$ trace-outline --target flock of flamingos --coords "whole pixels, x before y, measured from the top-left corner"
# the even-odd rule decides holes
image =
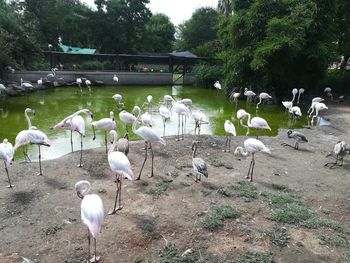
[[[111,110],[109,118],[104,118],[97,121],[91,122],[95,139],[95,129],[99,129],[105,132],[105,146],[110,168],[115,175],[116,189],[116,195],[113,209],[108,214],[114,214],[123,207],[121,203],[121,189],[122,179],[139,180],[144,166],[147,160],[148,148],[151,153],[152,168],[150,176],[153,176],[153,156],[152,143],[166,144],[163,138],[152,129],[152,95],[147,96],[146,102],[141,107],[135,106],[131,113],[123,110],[122,96],[116,93],[113,97],[120,111],[118,119],[125,125],[126,133],[124,137],[118,138],[114,116]],[[7,166],[12,163],[14,153],[19,147],[23,148],[25,162],[31,161],[27,153],[28,144],[38,144],[39,158],[39,171],[38,175],[42,175],[40,146],[51,146],[49,139],[45,133],[32,125],[28,113],[36,114],[33,109],[27,108],[24,113],[28,124],[28,129],[19,132],[15,140],[15,147],[5,138],[0,145],[0,159],[4,160],[5,167],[10,189],[12,186]],[[81,206],[81,216],[83,223],[89,228],[89,245],[91,234],[94,240],[94,254],[91,259],[89,250],[89,256],[90,262],[98,262],[100,258],[96,253],[96,238],[100,232],[104,214],[104,208],[101,198],[95,194],[89,194],[92,185],[87,181],[80,181],[75,184],[76,195],[82,199]],[[165,133],[166,123],[175,112],[178,116],[178,129],[177,140],[184,140],[184,124],[190,115],[195,121],[195,134],[199,139],[201,125],[210,123],[208,117],[199,110],[191,111],[192,99],[184,99],[176,101],[169,95],[165,95],[164,99],[159,108],[159,112],[163,121],[163,137]],[[238,156],[246,156],[251,152],[252,158],[246,178],[250,181],[253,181],[253,174],[255,163],[254,155],[258,152],[271,152],[258,138],[258,130],[263,129],[271,130],[265,119],[258,117],[253,117],[242,108],[237,113],[237,118],[242,126],[247,128],[247,135],[250,127],[255,129],[257,138],[249,138],[244,141],[244,147],[237,147],[234,154]],[[80,161],[78,167],[82,167],[83,139],[85,135],[85,121],[81,115],[85,114],[89,119],[93,119],[93,113],[87,109],[82,109],[68,116],[58,123],[52,126],[51,129],[65,129],[71,132],[71,148],[73,152],[72,132],[77,132],[80,136],[81,141],[80,154]],[[145,157],[140,171],[137,178],[134,174],[127,156],[129,151],[128,133],[130,124],[133,132],[145,141]],[[200,181],[202,176],[208,177],[207,165],[203,159],[196,157],[197,147],[197,141],[193,141],[192,146],[192,159],[195,181]],[[293,119],[302,115],[300,107],[294,105],[297,94],[298,96],[296,104],[299,104],[300,96],[304,93],[304,89],[292,89],[293,97],[291,101],[283,101],[282,103]],[[313,99],[308,112],[312,124],[322,110],[328,109],[320,96]],[[350,145],[342,141],[336,144],[334,151],[336,158],[336,163],[326,163],[332,167],[343,161],[345,154],[350,152]],[[236,136],[236,128],[230,120],[225,120],[224,129],[228,135],[225,144],[224,152],[229,152],[232,136]],[[283,143],[282,145],[298,149],[300,143],[308,142],[306,136],[300,132],[291,130],[286,134],[295,141],[295,145]],[[260,93],[256,108],[258,109],[260,104],[272,98],[268,93]],[[247,102],[252,102],[256,95],[253,91],[245,89],[244,94],[247,98]],[[232,92],[230,97],[236,104],[242,93]],[[330,88],[325,88],[325,96],[332,97]],[[213,85],[217,90],[221,90],[221,86],[218,81]],[[141,108],[146,106],[147,110],[143,114]],[[112,143],[109,149],[107,148],[108,142]],[[81,80],[76,83],[82,84]]]

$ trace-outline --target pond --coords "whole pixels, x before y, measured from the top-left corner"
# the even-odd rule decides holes
[[[117,108],[112,96],[117,93],[122,94],[126,111],[131,111],[135,105],[141,106],[146,100],[147,95],[153,95],[153,111],[152,116],[155,130],[162,136],[163,128],[162,120],[158,112],[158,104],[166,94],[173,95],[174,99],[190,98],[193,102],[192,109],[201,109],[209,118],[210,124],[201,126],[201,134],[225,135],[223,126],[226,119],[231,119],[237,130],[237,135],[245,135],[246,129],[238,125],[236,118],[236,111],[241,108],[255,116],[259,116],[267,120],[272,130],[262,132],[261,135],[276,136],[279,128],[299,128],[308,123],[305,116],[292,123],[287,113],[282,105],[261,105],[257,113],[254,104],[247,105],[243,95],[237,107],[221,92],[211,89],[204,89],[192,87],[173,86],[165,87],[119,87],[93,87],[90,95],[86,90],[82,95],[77,87],[64,87],[51,90],[43,90],[31,93],[25,96],[4,98],[0,98],[0,137],[0,141],[6,138],[14,145],[15,138],[19,131],[27,128],[27,123],[24,116],[24,109],[28,107],[36,110],[35,116],[29,114],[32,124],[47,134],[52,143],[51,148],[43,147],[42,159],[52,159],[70,153],[70,132],[63,130],[50,130],[49,128],[67,116],[80,109],[89,108],[94,114],[94,120],[109,117],[109,112],[114,111],[117,124],[117,131],[120,136],[125,135],[125,129],[119,119]],[[97,132],[97,139],[92,141],[93,133],[91,127],[87,127],[86,137],[84,139],[84,149],[104,146],[104,132]],[[177,116],[174,112],[166,127],[166,136],[177,134]],[[194,121],[189,117],[186,128],[186,134],[194,134]],[[80,137],[74,132],[74,150],[80,150]],[[35,160],[37,156],[37,147],[30,146],[29,156]],[[130,140],[136,140],[141,139],[130,132]],[[15,156],[22,158],[22,151],[18,150]],[[250,130],[250,135],[254,136],[254,131]]]

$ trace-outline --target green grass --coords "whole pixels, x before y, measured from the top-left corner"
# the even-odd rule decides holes
[[[327,244],[333,247],[348,247],[349,243],[347,239],[343,237],[337,235],[335,236],[328,237],[324,236],[321,236],[320,239],[323,244]]]
[[[271,255],[262,253],[248,253],[241,255],[235,259],[232,263],[273,263],[273,259]]]
[[[45,235],[55,235],[58,231],[63,229],[63,228],[62,224],[57,225],[52,227],[50,227],[44,230]]]
[[[245,198],[246,201],[251,201],[257,198],[258,197],[257,188],[250,183],[245,181],[241,181],[234,185],[230,185],[226,187],[220,188],[218,189],[218,193],[223,196],[228,197],[234,197],[236,196]]]
[[[274,209],[270,214],[268,217],[271,220],[286,223],[293,224],[297,224],[307,220],[313,217],[314,216],[314,212],[306,206],[301,204],[286,204],[278,208]]]
[[[287,185],[279,184],[271,184],[271,188],[275,190],[287,192],[291,192],[291,190]]]
[[[275,245],[281,247],[286,247],[290,239],[290,237],[286,228],[284,227],[274,226],[272,231],[268,233],[270,240],[270,242]]]
[[[138,225],[138,226],[141,230],[144,235],[149,235],[153,233],[155,229],[154,222],[148,219],[143,219],[139,221],[137,225]]]
[[[157,263],[199,263],[200,261],[198,253],[193,252],[191,253],[186,253],[186,255],[182,256],[182,254],[176,247],[176,246],[170,243],[171,244],[166,245],[159,253],[159,255],[160,261],[157,261]]]
[[[342,258],[341,258],[343,263],[350,263],[350,250],[348,250],[344,252],[342,256]]]
[[[350,234],[350,228],[347,227],[343,225],[339,222],[335,220],[329,219],[321,219],[314,217],[313,217],[301,223],[301,225],[307,228],[310,228],[315,229],[321,227],[326,227],[331,229],[339,233],[346,234]]]
[[[158,198],[164,194],[167,190],[168,189],[171,182],[171,180],[163,180],[159,182],[156,185],[150,189],[148,193],[153,196],[153,197],[157,199]]]
[[[278,207],[282,205],[294,203],[297,204],[301,204],[302,202],[302,201],[301,197],[296,195],[290,194],[283,194],[277,193],[279,194],[269,193],[262,193],[262,196],[266,197],[271,205]]]
[[[222,226],[223,226],[225,220],[228,219],[233,219],[239,217],[239,212],[234,208],[228,205],[218,205],[213,207],[208,215],[203,219],[202,223],[202,227],[209,230],[214,230]]]

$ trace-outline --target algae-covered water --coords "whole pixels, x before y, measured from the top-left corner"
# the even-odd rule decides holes
[[[210,124],[202,125],[201,134],[225,135],[223,126],[226,119],[230,119],[235,124],[237,131],[237,135],[246,135],[246,129],[238,125],[236,118],[236,111],[242,107],[253,116],[259,116],[267,120],[272,130],[262,132],[261,135],[275,136],[280,128],[299,128],[307,123],[306,117],[299,118],[295,123],[291,121],[288,114],[282,105],[261,105],[257,113],[255,104],[247,104],[243,95],[237,106],[226,98],[224,94],[215,90],[192,87],[173,86],[155,87],[124,87],[118,86],[116,87],[92,87],[91,94],[85,89],[82,95],[77,87],[67,87],[50,90],[42,90],[19,97],[0,98],[0,140],[7,139],[14,144],[16,135],[21,131],[28,128],[24,115],[24,109],[28,107],[36,110],[35,116],[29,114],[33,125],[47,134],[53,145],[49,148],[43,147],[42,159],[53,159],[70,152],[70,132],[63,130],[50,130],[49,128],[67,116],[80,109],[88,108],[94,113],[94,120],[109,117],[109,111],[114,111],[118,132],[121,137],[125,134],[125,129],[119,119],[118,110],[112,96],[117,93],[123,96],[122,101],[125,105],[125,110],[131,111],[135,105],[142,106],[148,95],[153,95],[153,109],[152,116],[155,130],[162,136],[163,128],[162,120],[158,112],[159,102],[163,100],[164,95],[168,94],[173,96],[175,100],[189,98],[193,100],[192,110],[199,109],[209,117]],[[97,138],[94,142],[91,126],[86,123],[86,136],[83,140],[85,149],[99,147],[104,145],[104,132],[97,132]],[[177,134],[178,117],[174,112],[166,127],[166,136]],[[194,136],[194,121],[190,117],[187,121],[186,132],[187,136]],[[80,137],[77,133],[73,134],[75,151],[80,149]],[[35,161],[37,154],[37,147],[30,146],[29,154]],[[130,140],[136,140],[140,139],[130,131]],[[16,157],[22,158],[22,151],[18,150]],[[249,134],[254,137],[255,133],[252,128]]]

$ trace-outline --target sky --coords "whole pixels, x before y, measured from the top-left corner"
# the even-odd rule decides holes
[[[176,25],[177,25],[189,19],[195,10],[200,7],[211,7],[216,8],[217,6],[218,0],[150,0],[149,9],[154,13],[161,13],[165,14],[170,17],[171,22]],[[90,6],[94,6],[94,0],[80,0]]]

